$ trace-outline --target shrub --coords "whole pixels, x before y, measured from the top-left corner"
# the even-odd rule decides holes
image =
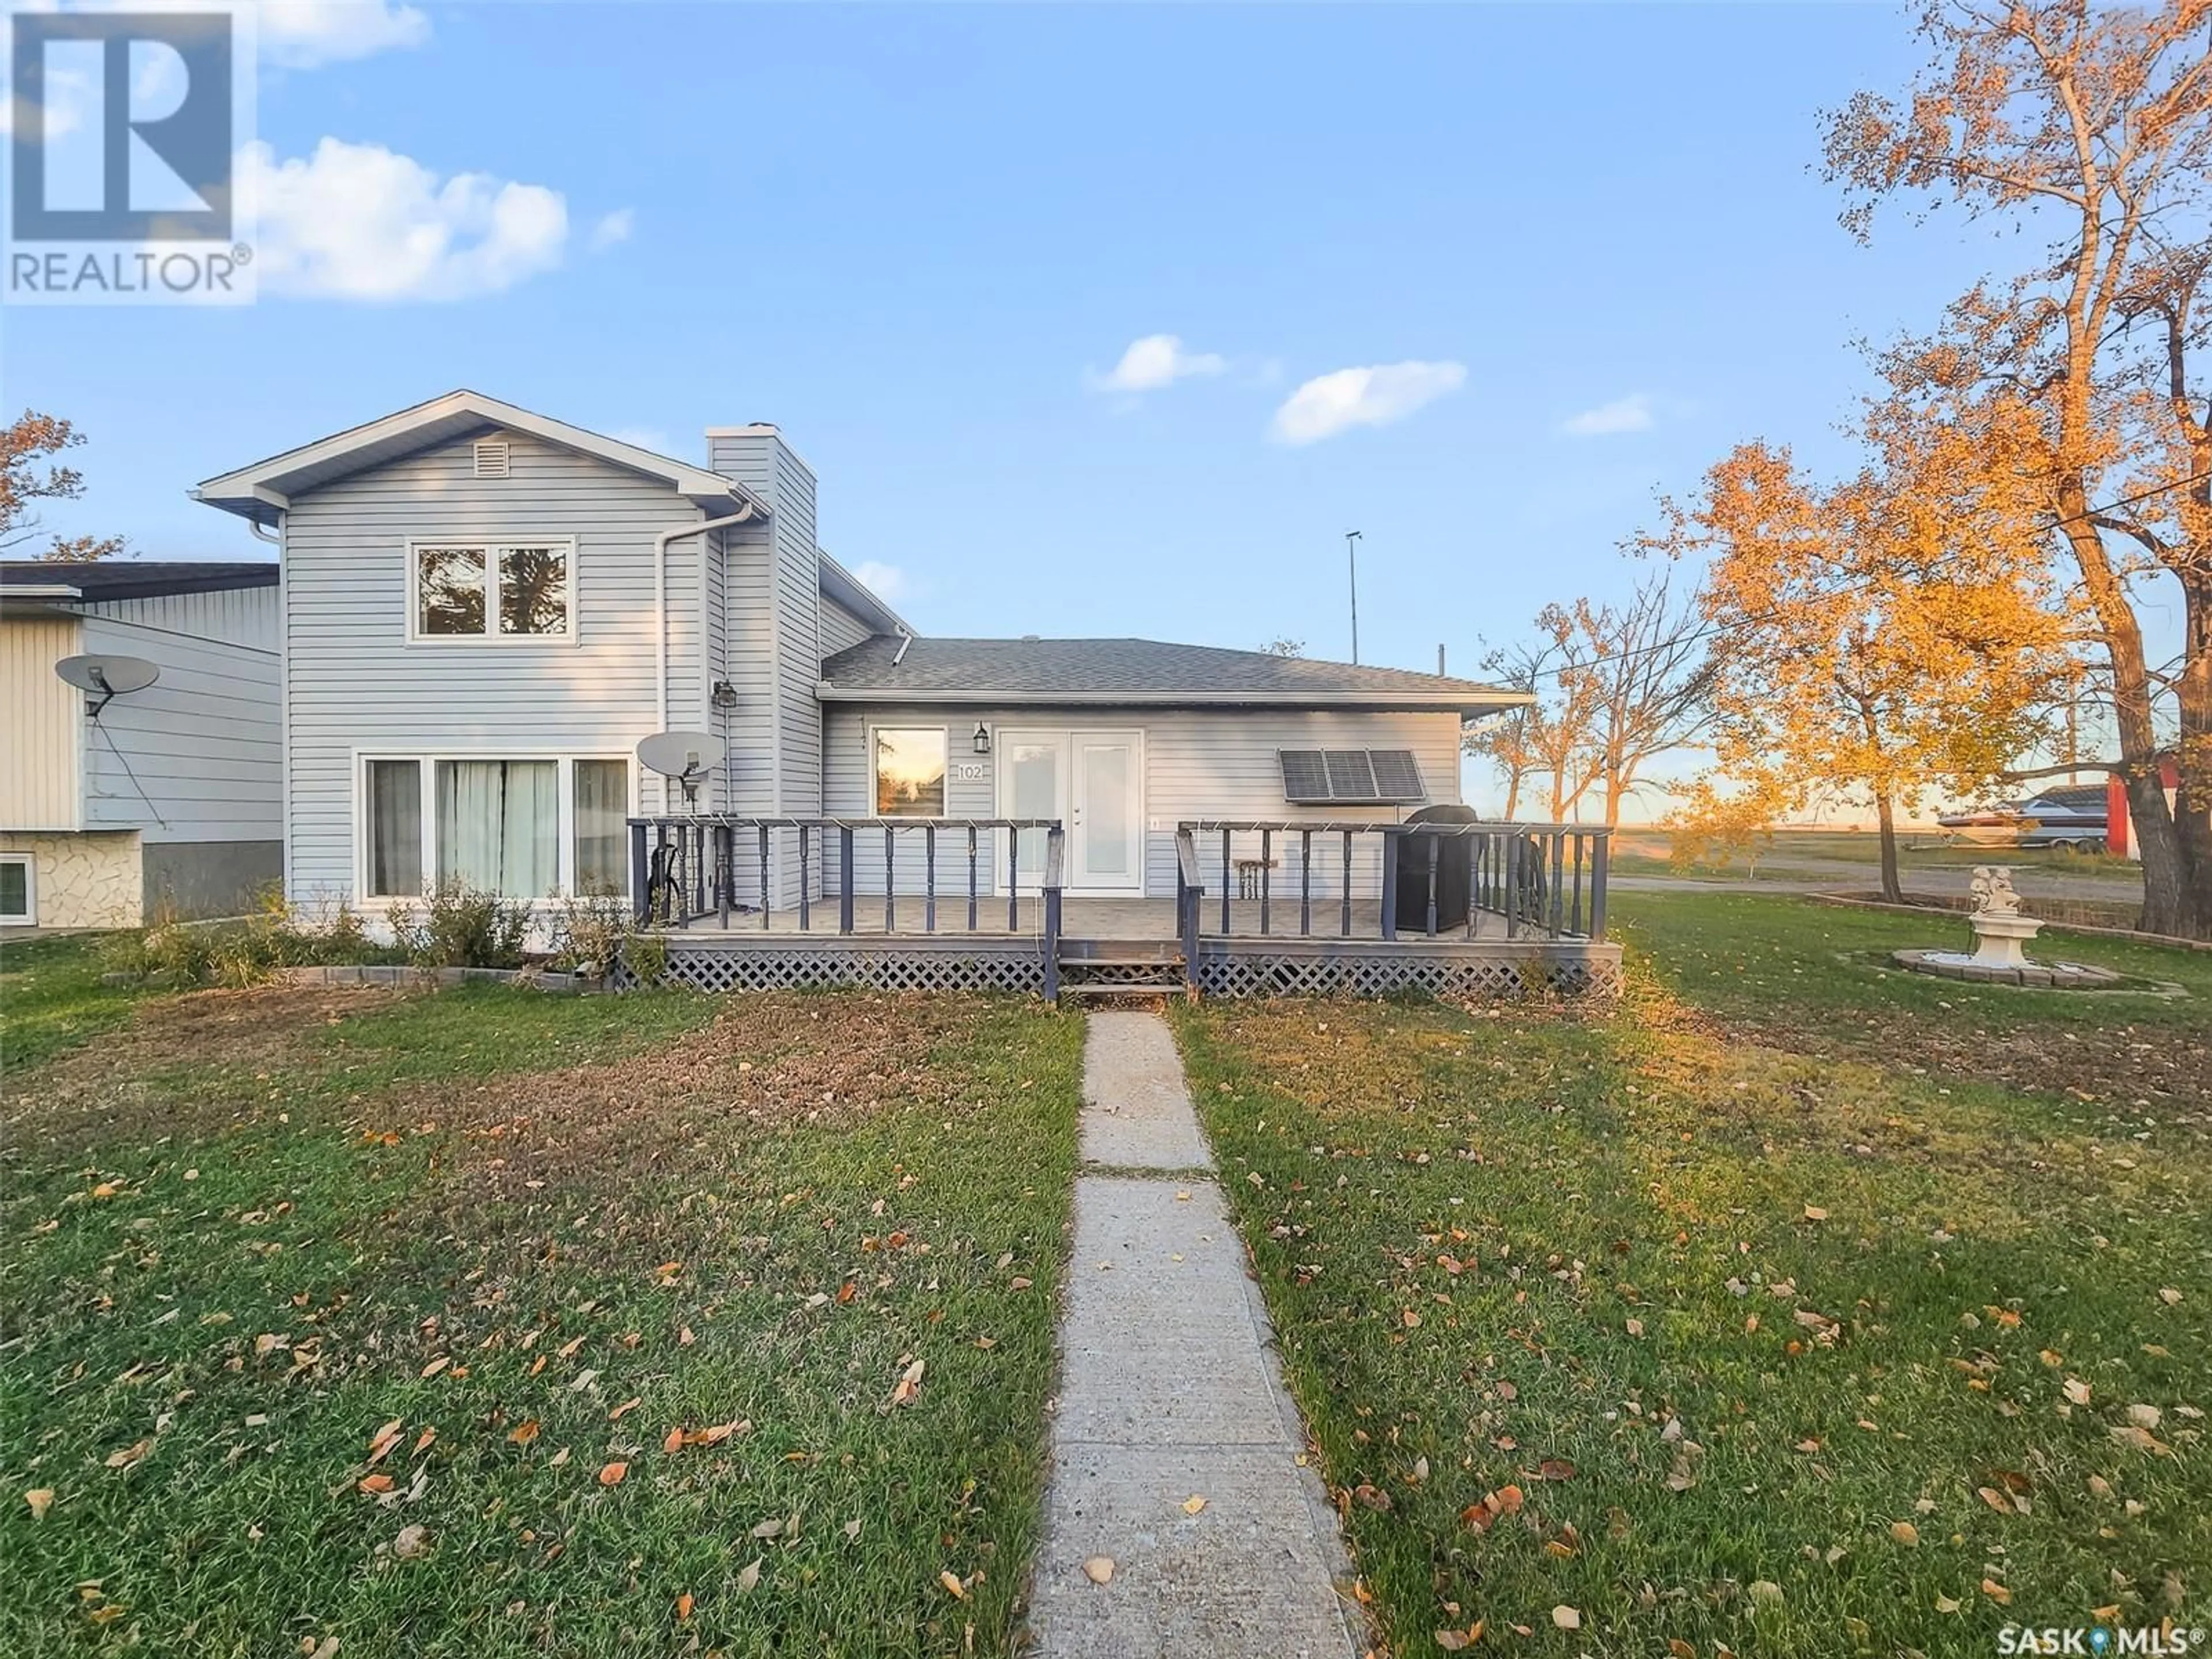
[[[410,960],[419,966],[512,968],[521,964],[532,915],[529,902],[442,883],[427,897],[418,911],[393,914],[392,924],[397,941]]]
[[[552,925],[552,951],[555,965],[565,970],[600,976],[610,972],[634,932],[634,922],[629,901],[611,896],[565,896]]]
[[[288,904],[279,893],[263,895],[258,910],[244,920],[201,925],[164,919],[140,933],[119,936],[104,952],[110,970],[180,987],[214,984],[237,988],[269,980],[279,969],[298,965],[341,965],[392,959],[395,953],[371,943],[358,914],[343,903],[311,915]]]

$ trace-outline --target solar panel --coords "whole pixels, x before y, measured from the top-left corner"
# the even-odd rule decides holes
[[[1331,799],[1328,779],[1322,752],[1317,750],[1285,750],[1278,751],[1286,799],[1293,802],[1325,802]]]
[[[1367,752],[1372,764],[1377,799],[1395,801],[1410,801],[1425,799],[1425,790],[1419,768],[1412,750],[1371,750]]]
[[[1370,801],[1376,799],[1374,771],[1365,750],[1325,750],[1324,756],[1331,798],[1342,801]]]

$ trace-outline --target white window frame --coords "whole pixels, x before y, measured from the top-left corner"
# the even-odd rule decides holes
[[[37,868],[35,857],[32,853],[0,853],[0,865],[20,865],[25,872],[25,913],[20,914],[0,912],[0,927],[34,927],[38,925]]]
[[[556,765],[557,895],[509,896],[538,905],[557,902],[557,896],[574,896],[575,870],[574,766],[581,761],[621,762],[626,766],[628,816],[640,816],[640,767],[632,753],[615,751],[533,749],[526,746],[501,746],[466,750],[407,751],[385,749],[356,749],[352,760],[355,841],[353,889],[356,908],[379,911],[419,904],[437,882],[436,767],[440,762],[554,762]],[[420,769],[422,844],[420,861],[424,895],[370,895],[370,823],[367,767],[372,762],[416,763]],[[628,888],[631,876],[625,859],[623,882]]]
[[[870,723],[866,727],[866,781],[869,817],[921,822],[932,817],[951,817],[950,808],[954,763],[950,726],[927,721],[886,721]],[[879,809],[878,781],[877,774],[878,739],[878,732],[939,732],[945,741],[945,772],[939,786],[945,807],[939,814],[882,814]]]
[[[424,536],[410,538],[406,544],[407,574],[406,639],[409,644],[432,647],[520,646],[574,644],[578,641],[579,589],[576,537],[573,535],[511,535],[495,538]],[[568,578],[567,626],[562,631],[509,635],[498,631],[500,556],[509,549],[559,548],[563,550]],[[479,634],[429,634],[421,630],[420,555],[430,550],[481,552],[485,562],[485,631]]]

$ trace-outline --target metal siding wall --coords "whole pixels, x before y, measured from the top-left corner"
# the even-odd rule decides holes
[[[820,654],[825,659],[874,636],[875,630],[834,600],[824,596],[821,600],[821,635]]]
[[[132,613],[148,603],[168,623],[191,619],[161,602],[122,601],[106,605],[83,619],[84,650],[143,657],[160,665],[161,678],[151,688],[113,699],[82,744],[87,827],[140,830],[149,842],[275,842],[282,836],[282,764],[278,661],[275,652],[142,625]]]
[[[83,695],[63,683],[52,671],[55,662],[80,652],[79,623],[73,617],[10,617],[0,622],[0,830],[77,830],[83,823],[79,763],[79,742],[83,725]]]
[[[1432,805],[1459,801],[1460,720],[1455,714],[1134,708],[1062,708],[836,703],[828,708],[824,748],[825,813],[856,816],[872,814],[866,731],[875,726],[946,726],[949,764],[974,757],[968,744],[979,719],[994,732],[993,777],[974,785],[947,780],[947,816],[995,816],[996,737],[1002,729],[1139,729],[1145,732],[1146,895],[1172,898],[1176,881],[1174,827],[1185,819],[1396,820],[1403,812],[1392,807],[1334,808],[1293,805],[1284,799],[1275,751],[1289,747],[1393,747],[1414,750]],[[1372,836],[1355,847],[1355,890],[1371,897],[1378,878],[1379,850]],[[856,891],[882,891],[880,849],[858,859]],[[912,857],[902,854],[896,872],[900,892],[920,891],[921,860],[918,836]],[[1334,893],[1340,848],[1316,847],[1316,885],[1325,875]],[[1218,884],[1218,836],[1199,850],[1210,890]],[[1256,856],[1258,836],[1237,837],[1236,854]],[[1278,881],[1295,871],[1279,845]]]
[[[106,616],[146,628],[276,653],[280,647],[280,606],[278,588],[270,586],[89,603],[78,607],[87,616]]]
[[[286,522],[286,610],[293,848],[287,884],[295,898],[349,893],[354,881],[355,753],[358,749],[403,754],[535,752],[627,754],[656,726],[653,538],[659,532],[701,520],[701,510],[663,485],[519,434],[509,434],[511,477],[477,480],[468,439],[369,470],[296,499]],[[580,632],[576,642],[408,644],[406,544],[412,538],[486,539],[535,535],[575,537],[572,589]],[[674,720],[700,679],[700,537],[670,548],[670,710]]]

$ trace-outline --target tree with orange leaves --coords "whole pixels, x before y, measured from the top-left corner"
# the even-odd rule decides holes
[[[1885,199],[1954,200],[1973,214],[2047,231],[2049,241],[2014,277],[1983,283],[1955,305],[1937,342],[1904,348],[1892,361],[1893,381],[1936,420],[1948,404],[2002,392],[2033,421],[2035,441],[2019,451],[2044,531],[2032,554],[2066,568],[2110,684],[2118,751],[2111,765],[2124,784],[2143,866],[2145,928],[2212,938],[2212,391],[2201,364],[2212,339],[2204,225],[2212,200],[2212,0],[2108,7],[2072,0],[1933,0],[1921,22],[1931,58],[1901,100],[1863,92],[1827,119],[1827,169],[1848,191],[1844,224],[1863,236]],[[2169,580],[2179,590],[2181,653],[2171,666],[2155,660],[2143,619]],[[2170,807],[2160,779],[2169,759],[2181,775]],[[1916,363],[1933,371],[1917,388],[1908,373]]]
[[[1871,414],[1866,432],[1875,456],[1857,476],[1826,487],[1804,477],[1786,450],[1746,444],[1711,470],[1700,498],[1673,514],[1668,550],[1709,554],[1705,611],[1729,646],[1716,659],[1714,744],[1720,770],[1770,809],[1796,810],[1824,795],[1862,798],[1874,806],[1880,830],[1881,892],[1901,900],[1896,820],[1937,792],[1972,794],[2002,776],[2039,741],[2066,667],[2064,609],[2021,546],[2039,532],[2033,514],[2002,480],[2010,459],[2005,435],[2018,416],[1992,406],[1973,424],[1919,426],[1896,404]]]
[[[45,501],[79,499],[84,492],[83,478],[76,470],[50,459],[84,442],[83,436],[66,420],[28,410],[0,433],[0,551],[17,547],[40,532],[37,504]],[[56,537],[41,556],[59,562],[81,562],[106,557],[123,548],[122,538]]]

